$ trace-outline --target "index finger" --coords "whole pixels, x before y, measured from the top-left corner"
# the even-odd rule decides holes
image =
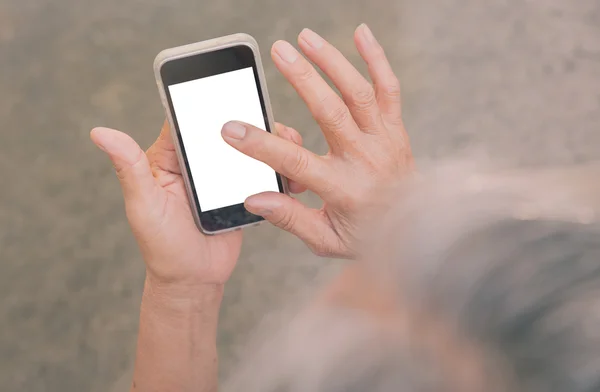
[[[333,185],[329,174],[330,170],[323,158],[290,141],[284,139],[245,123],[237,122],[229,122],[223,126],[222,135],[226,142],[239,151],[266,164],[285,177],[305,186],[317,194],[322,195],[329,192]]]

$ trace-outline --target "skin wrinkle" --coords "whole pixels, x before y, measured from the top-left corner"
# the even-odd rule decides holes
[[[377,200],[371,205],[371,192],[351,192],[374,185],[373,179],[385,184],[406,173],[393,162],[413,164],[409,149],[401,150],[388,141],[405,137],[404,126],[384,127],[401,118],[399,101],[378,93],[379,109],[392,120],[382,122],[379,136],[359,132],[356,109],[343,130],[322,129],[334,152],[313,162],[330,163],[326,186],[315,184],[326,170],[313,177],[296,178],[324,200],[320,225],[305,224],[321,215],[303,213],[303,222],[287,196],[273,193],[261,199],[278,211],[269,217],[296,216],[304,224],[287,228],[319,253],[341,244],[343,249],[333,256],[360,255],[360,273],[340,284],[327,303],[317,302],[267,337],[267,347],[251,356],[236,391],[347,392],[432,391],[593,392],[598,385],[600,362],[594,346],[600,345],[592,336],[580,334],[583,326],[590,328],[590,310],[596,307],[587,290],[597,289],[592,268],[600,258],[594,212],[577,200],[567,181],[540,181],[533,173],[503,178],[484,172],[476,165],[443,166],[430,179],[394,199],[394,211],[373,226],[368,236],[380,248],[358,253],[363,245],[357,215],[388,200]],[[183,186],[172,187],[174,198],[154,180],[149,164],[121,176],[126,205],[135,204],[147,213],[127,214],[147,264],[147,277],[185,289],[183,297],[143,302],[136,367],[136,381],[162,390],[212,390],[216,388],[216,324],[220,304],[210,287],[227,282],[240,254],[241,232],[209,237],[201,235],[192,222]],[[312,80],[298,80],[298,72],[313,66],[287,42],[275,43],[273,58],[277,67],[299,92],[317,118],[341,108],[314,106],[327,95],[326,106],[342,101],[315,70]],[[252,156],[280,172],[282,155],[268,154],[299,147],[250,126],[242,139],[224,137],[227,143]],[[376,89],[385,88],[386,81],[397,83],[383,50],[363,24],[355,33],[356,46],[366,62]],[[140,146],[115,131],[96,129],[91,135],[116,164],[127,164]],[[584,298],[592,302],[552,331],[547,326],[573,302]],[[337,83],[330,62],[304,50],[305,55],[342,91],[353,81]],[[357,198],[341,204],[328,192],[334,182],[337,190]],[[335,146],[364,151],[351,160]],[[327,248],[318,242],[326,232],[337,235]],[[159,197],[169,202],[167,212],[153,210]],[[186,310],[176,318],[183,305],[205,300],[200,308]],[[529,247],[531,231],[546,240]],[[165,241],[150,241],[156,228],[163,233]],[[170,215],[163,220],[146,219],[156,213]],[[144,298],[157,300],[148,287]],[[156,193],[148,192],[150,182],[157,188]],[[473,182],[469,174],[482,172]],[[598,175],[586,179],[598,184]],[[190,355],[194,347],[201,355]],[[326,229],[315,235],[316,228]]]
[[[366,81],[350,62],[326,41],[317,39],[313,43],[315,50],[303,50],[302,54],[286,41],[277,41],[272,48],[272,58],[277,68],[296,90],[319,124],[332,124],[333,129],[321,127],[331,152],[324,157],[303,150],[309,163],[287,161],[282,165],[285,157],[299,157],[293,152],[303,148],[290,140],[289,133],[282,139],[256,127],[233,120],[222,127],[221,135],[226,143],[249,157],[262,162],[280,174],[314,192],[324,202],[320,210],[311,208],[288,196],[275,192],[262,192],[246,199],[245,205],[249,212],[271,211],[265,219],[297,236],[317,254],[352,258],[356,255],[359,209],[368,209],[370,192],[362,187],[375,187],[374,179],[385,184],[405,172],[390,170],[390,161],[410,159],[390,143],[391,136],[405,133],[400,127],[389,127],[381,120],[371,134],[361,132],[359,123],[365,115],[350,104],[350,109],[324,78],[328,78],[345,97],[353,98],[351,91],[359,81]],[[239,230],[212,236],[203,235],[194,224],[185,188],[181,181],[171,183],[156,179],[157,168],[174,171],[168,166],[174,163],[177,144],[168,143],[168,127],[164,126],[162,134],[146,155],[149,162],[130,171],[124,171],[121,181],[129,222],[141,248],[148,278],[186,288],[227,283],[239,258],[242,236]],[[328,365],[333,370],[345,372],[343,368],[337,369],[335,363],[345,362],[357,373],[349,376],[362,386],[367,384],[360,378],[389,373],[392,367],[383,360],[396,355],[373,333],[373,323],[350,311],[337,309],[335,314],[317,314],[297,322],[313,330],[294,329],[300,339],[284,333],[281,337],[284,359],[275,365],[271,360],[276,355],[263,357],[265,363],[285,372],[296,367],[307,371],[307,381],[296,380],[296,387],[321,387],[328,372],[318,365]],[[141,388],[203,390],[216,388],[216,355],[213,335],[183,320],[165,317],[172,327],[167,331],[152,315],[142,310],[135,368],[135,378]],[[90,134],[94,142],[105,149],[113,163],[128,164],[132,155],[144,155],[138,144],[123,132],[96,127]],[[370,80],[389,80],[391,68],[375,39],[364,26],[354,32],[354,40],[370,69]],[[320,326],[332,336],[316,335],[317,341],[324,350],[311,362],[305,358],[308,349],[322,348],[307,343],[307,332],[317,333]],[[400,114],[399,101],[382,99],[377,102],[392,117]],[[184,342],[192,336],[195,340],[195,346],[207,355],[189,356],[190,345]],[[375,179],[369,178],[369,170],[357,170],[363,166],[373,168],[378,165],[380,169]],[[192,367],[207,375],[199,379],[189,376]],[[335,198],[339,190],[345,190],[348,200]],[[380,108],[374,106],[368,116],[376,116]],[[345,154],[352,149],[356,152],[350,161]],[[294,217],[294,226],[281,217]],[[337,54],[337,58],[326,54],[330,48]],[[161,308],[150,309],[160,318]],[[216,313],[219,304],[207,304]],[[295,366],[286,369],[286,358]],[[161,241],[155,241],[157,232],[161,233]],[[243,384],[236,391],[249,389]],[[302,77],[308,69],[311,77]],[[266,380],[270,387],[278,385]],[[194,297],[195,289],[187,294]],[[378,370],[377,363],[385,365]],[[254,380],[260,385],[264,380]],[[317,66],[323,75],[315,71]]]

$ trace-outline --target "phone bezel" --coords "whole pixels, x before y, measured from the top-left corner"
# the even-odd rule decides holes
[[[196,225],[205,234],[213,235],[256,225],[264,221],[262,217],[251,214],[244,208],[243,203],[218,209],[202,212],[181,136],[175,116],[168,88],[172,84],[192,80],[252,66],[259,95],[266,126],[268,132],[275,133],[272,111],[266,86],[265,79],[257,43],[252,37],[246,34],[237,34],[176,48],[168,49],[160,53],[155,60],[154,67],[155,74],[162,102],[166,112],[188,196]],[[286,179],[278,173],[276,173],[280,193],[288,193]],[[236,63],[231,63],[231,56],[236,57]],[[220,65],[213,60],[221,60]]]

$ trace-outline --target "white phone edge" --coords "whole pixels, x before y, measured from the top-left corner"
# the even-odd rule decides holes
[[[181,150],[179,137],[175,129],[165,90],[160,71],[163,64],[176,59],[188,57],[234,46],[245,45],[251,49],[253,53],[259,79],[260,86],[265,104],[269,126],[272,133],[276,134],[272,110],[258,44],[252,36],[244,33],[235,34],[163,50],[156,57],[154,61],[154,73],[161,101],[164,108],[178,160],[181,169],[190,206],[196,226],[205,234],[214,235],[239,230],[243,228],[262,224],[265,220],[216,231],[206,230],[201,223],[199,210],[196,204],[193,190],[190,181],[190,177]],[[283,189],[285,194],[289,194],[287,180],[284,176],[280,175]]]

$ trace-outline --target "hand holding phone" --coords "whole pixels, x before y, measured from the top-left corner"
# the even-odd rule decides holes
[[[244,34],[236,34],[231,36],[166,50],[160,53],[155,60],[155,74],[161,97],[166,110],[194,218],[200,230],[207,234],[217,234],[260,223],[264,219],[247,211],[244,206],[245,198],[255,194],[269,191],[283,193],[287,190],[285,180],[266,164],[241,153],[232,148],[221,138],[221,130],[226,123],[235,120],[251,124],[267,132],[273,132],[274,126],[270,105],[257,44],[253,38]]]
[[[341,93],[341,97],[336,94],[303,56],[287,42],[279,41],[273,46],[272,57],[276,66],[298,92],[319,124],[330,147],[330,152],[325,156],[318,156],[299,146],[301,140],[297,132],[279,124],[279,138],[252,123],[240,124],[246,129],[242,138],[225,138],[231,148],[267,165],[288,178],[291,191],[307,188],[318,194],[324,201],[322,209],[312,209],[283,193],[268,191],[246,198],[246,213],[234,225],[245,220],[249,211],[298,236],[317,254],[339,257],[352,257],[356,248],[354,243],[359,215],[370,208],[382,189],[412,171],[413,160],[407,135],[402,122],[398,82],[383,51],[366,26],[359,26],[354,37],[359,52],[368,65],[374,87],[330,44],[307,29],[300,34],[299,45],[308,58],[329,77]],[[109,155],[117,171],[123,190],[128,219],[142,250],[150,274],[168,282],[225,283],[235,264],[241,244],[241,231],[231,231],[219,236],[205,236],[196,226],[200,220],[198,210],[194,211],[196,200],[187,196],[193,190],[184,184],[190,177],[186,166],[180,164],[182,156],[178,137],[171,135],[169,124],[165,124],[157,141],[145,154],[129,136],[114,130],[96,129],[91,132],[93,141]],[[273,131],[267,99],[262,107],[266,127]],[[233,228],[232,222],[218,222],[226,230]]]
[[[91,137],[95,144],[108,155],[115,169],[122,188],[128,220],[141,250],[147,269],[146,279],[166,288],[173,288],[178,296],[185,296],[184,291],[190,289],[189,295],[196,297],[203,286],[211,290],[227,281],[234,267],[240,252],[242,233],[238,230],[215,236],[204,235],[197,227],[190,204],[182,170],[169,123],[165,121],[159,136],[152,146],[145,153],[128,134],[112,129],[99,127],[92,130]],[[294,130],[279,124],[275,124],[279,138],[301,145],[301,136]],[[292,189],[301,190],[298,184],[290,183]],[[215,132],[219,138],[221,129]]]

